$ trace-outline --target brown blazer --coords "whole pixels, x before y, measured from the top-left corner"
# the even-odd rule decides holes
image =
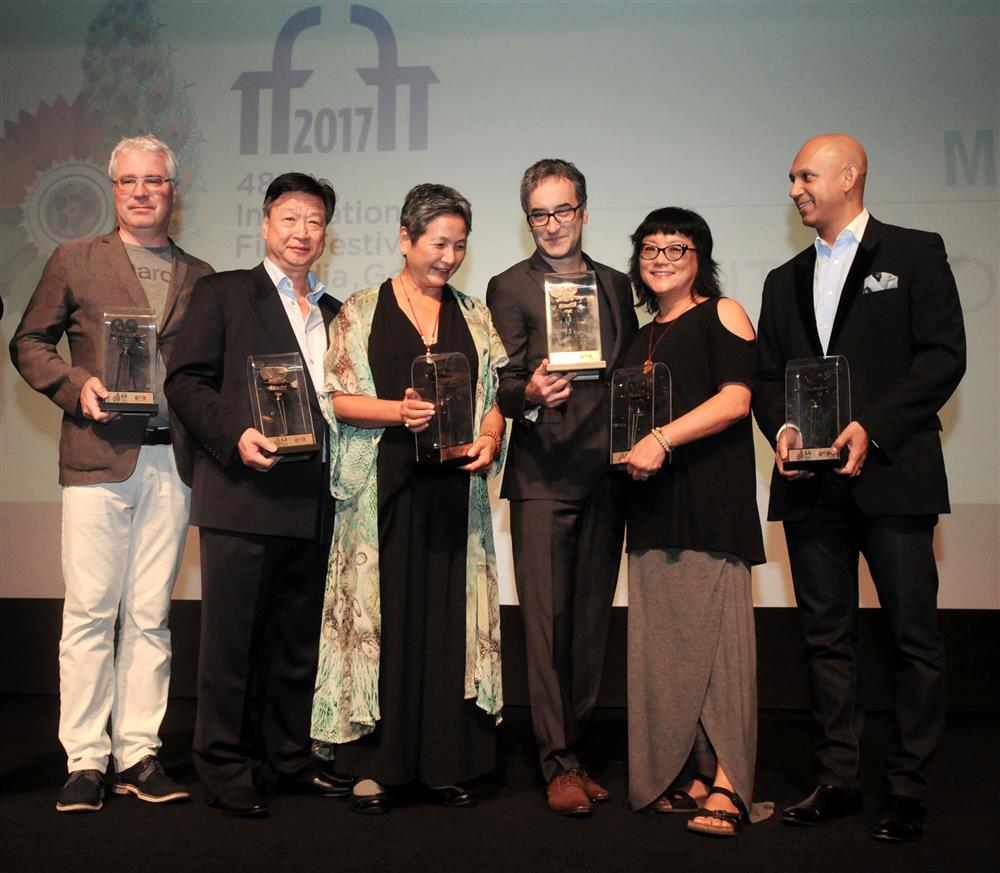
[[[116,229],[106,235],[66,242],[53,251],[10,343],[10,353],[14,366],[31,387],[51,398],[63,411],[60,444],[60,485],[78,485],[125,481],[133,472],[148,417],[127,415],[104,425],[83,418],[79,396],[86,381],[100,372],[101,324],[104,311],[115,308],[151,308]],[[212,266],[191,256],[175,245],[171,282],[157,340],[168,369],[173,342],[196,280],[213,272]],[[171,432],[178,469],[183,480],[190,485],[193,460],[188,437],[171,412]],[[65,333],[70,345],[70,364],[58,352],[56,346]]]

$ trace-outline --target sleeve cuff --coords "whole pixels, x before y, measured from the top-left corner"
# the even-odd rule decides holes
[[[775,443],[779,439],[781,435],[786,429],[791,428],[798,430],[797,426],[791,423],[786,422],[779,428],[775,436]]]

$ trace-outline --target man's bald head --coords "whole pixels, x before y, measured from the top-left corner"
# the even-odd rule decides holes
[[[830,242],[862,211],[867,169],[867,154],[859,141],[846,134],[830,133],[812,137],[802,146],[795,158],[789,176],[791,183],[789,194],[799,211],[803,223],[816,229],[820,236]]]
[[[806,141],[798,153],[797,160],[806,154],[817,156],[833,161],[842,168],[853,167],[857,169],[860,185],[863,190],[868,167],[868,161],[865,149],[857,139],[846,134],[836,133],[829,133],[815,136]]]

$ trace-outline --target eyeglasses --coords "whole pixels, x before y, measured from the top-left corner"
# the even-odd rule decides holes
[[[640,247],[639,254],[640,258],[653,262],[662,251],[668,261],[678,261],[682,259],[688,251],[696,252],[696,249],[686,244],[673,244],[663,247],[659,247],[649,243],[645,243]]]
[[[563,206],[552,212],[548,212],[541,210],[536,210],[528,213],[526,217],[530,227],[542,227],[548,224],[549,220],[553,217],[560,223],[565,223],[574,219],[578,211],[583,208],[583,204],[579,204],[575,207]]]
[[[133,193],[140,181],[147,189],[156,190],[173,181],[170,177],[153,176],[135,177],[127,176],[118,179],[113,182],[123,193],[129,194]]]

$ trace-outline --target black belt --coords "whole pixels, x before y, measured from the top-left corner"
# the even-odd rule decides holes
[[[165,428],[149,429],[145,430],[141,442],[142,445],[171,445],[171,439],[170,430],[168,426]]]

